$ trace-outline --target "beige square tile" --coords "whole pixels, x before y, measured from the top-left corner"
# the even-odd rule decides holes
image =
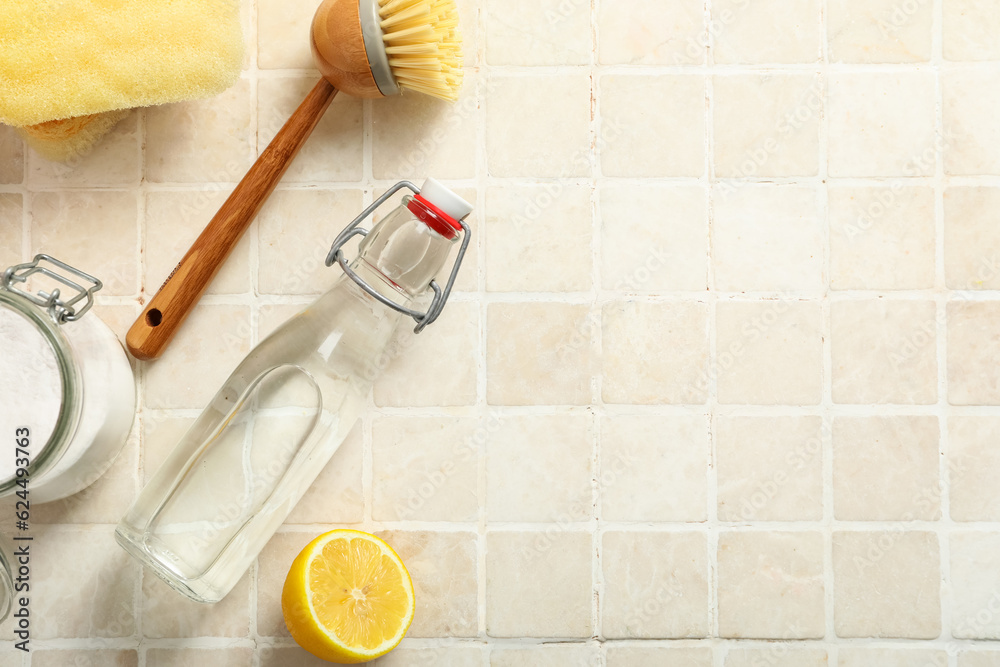
[[[959,654],[957,663],[958,667],[997,667],[1000,663],[1000,651],[974,650],[969,651],[964,651]]]
[[[281,593],[290,565],[305,546],[323,531],[279,532],[272,537],[257,558],[257,635],[264,637],[290,637],[284,622],[281,607]]]
[[[258,662],[259,667],[327,667],[330,663],[311,654],[296,645],[288,646],[275,646],[258,642],[257,648]]]
[[[55,667],[62,664],[61,662],[52,662],[61,660],[63,652],[74,656],[79,653],[87,654],[85,650],[77,651],[51,651],[31,649],[35,656],[36,664],[40,664],[44,667],[47,663],[51,667]],[[28,660],[21,651],[18,650],[0,654],[0,667],[23,667],[24,663],[22,660]],[[136,667],[137,663],[137,657],[133,662],[122,665],[114,665],[112,662],[113,667]],[[12,630],[4,633],[13,637]],[[40,653],[42,657],[37,657]]]
[[[737,638],[789,639],[822,638],[825,632],[823,556],[823,538],[819,532],[776,532],[722,532],[719,537],[718,558],[718,580],[719,632],[722,637]],[[767,609],[769,613],[761,614],[760,609]]]
[[[0,265],[3,270],[12,265],[22,261],[23,211],[23,196],[16,193],[0,193]]]
[[[823,84],[818,74],[785,74],[768,73],[716,76],[713,81],[715,176],[722,177],[814,176],[818,173],[819,149],[819,126],[823,111]]]
[[[145,370],[145,405],[152,408],[204,408],[221,387],[238,364],[250,351],[249,308],[242,306],[214,305],[198,305],[180,329],[172,344],[159,360],[142,364]]]
[[[220,190],[198,191],[165,191],[148,193],[145,202],[144,276],[143,285],[147,294],[152,295],[158,290],[230,194],[231,189],[227,186]],[[250,290],[250,239],[248,234],[241,239],[207,289],[206,294],[232,294],[245,293]]]
[[[943,0],[943,54],[946,60],[959,61],[996,60],[1000,59],[1000,16],[995,12],[996,6],[989,0]]]
[[[597,27],[600,33],[599,62],[605,65],[627,64],[670,65],[701,64],[705,61],[704,4],[698,0],[625,0],[599,5]]]
[[[94,480],[92,484],[74,495],[52,502],[32,507],[31,519],[37,523],[60,524],[72,524],[93,523],[116,524],[124,515],[134,499],[138,467],[139,429],[134,426],[121,452],[108,470],[98,477],[89,476]]]
[[[146,653],[145,666],[150,667],[183,667],[196,664],[205,665],[211,664],[215,667],[251,667],[253,663],[253,648],[233,647],[221,649],[195,648],[150,648]]]
[[[707,193],[703,187],[644,185],[632,186],[607,186],[599,190],[601,225],[601,288],[642,293],[680,290],[701,291],[707,290],[708,248]]]
[[[1000,608],[1000,532],[962,531],[950,534],[950,564],[953,607],[951,617],[953,637],[965,639],[1000,639],[1000,618],[997,613]]]
[[[708,421],[705,416],[642,416],[620,415],[602,418],[600,428],[600,471],[598,487],[601,498],[601,518],[608,521],[672,521],[701,522],[707,519],[707,472],[710,453]]]
[[[133,592],[139,575],[139,564],[114,545],[114,526],[95,526],[83,528],[53,528],[34,525],[31,562],[31,639],[131,637],[135,631]]]
[[[937,308],[932,301],[891,301],[883,299],[867,299],[858,301],[836,301],[831,304],[832,394],[835,403],[931,404],[937,401]]]
[[[832,428],[834,513],[836,519],[851,521],[887,520],[892,521],[936,520],[941,517],[940,507],[941,491],[939,482],[940,434],[937,417],[897,416],[893,417],[835,417]]]
[[[286,524],[314,524],[318,523],[355,524],[363,522],[364,506],[362,484],[363,439],[361,426],[358,422],[285,521]]]
[[[813,301],[774,300],[757,302],[720,302],[716,308],[716,359],[719,403],[727,404],[794,405],[815,405],[821,401],[823,383],[822,318],[820,303]]]
[[[950,514],[954,521],[1000,521],[1000,487],[995,483],[1000,476],[1000,447],[996,447],[1000,439],[1000,420],[994,417],[951,417],[948,422],[948,455],[947,466],[950,482]]]
[[[1000,175],[1000,129],[992,121],[1000,111],[1000,75],[990,70],[968,69],[956,69],[941,73],[944,138],[939,141],[944,154],[944,170],[947,175]]]
[[[373,372],[378,374],[374,389],[375,404],[379,406],[453,406],[472,405],[476,402],[480,352],[480,311],[478,302],[450,301],[436,322],[420,334],[413,334],[413,321],[407,317],[403,320],[394,340],[383,354],[376,361]]]
[[[471,646],[455,645],[438,648],[408,648],[402,647],[395,649],[387,655],[371,663],[376,667],[413,667],[417,666],[438,667],[483,667],[486,659],[484,646]]]
[[[835,611],[834,626],[838,637],[860,637],[934,639],[941,633],[941,609],[940,594],[941,580],[939,547],[936,535],[928,532],[900,530],[868,532],[833,532],[833,556]]]
[[[709,572],[706,536],[702,533],[652,532],[615,532],[604,533],[602,555],[604,590],[601,603],[604,635],[609,638],[666,638],[705,637],[710,633],[708,584]]]
[[[569,74],[558,76],[512,76],[494,75],[488,82],[489,94],[486,106],[486,145],[489,174],[498,177],[524,176],[543,177],[564,177],[589,176],[591,172],[591,78],[583,74]]]
[[[544,185],[525,185],[493,187],[488,189],[486,201],[486,287],[488,291],[505,292],[558,292],[589,291],[592,285],[592,236],[593,222],[590,187],[551,183]]]
[[[633,75],[607,75],[600,78],[598,91],[601,109],[601,130],[597,145],[603,175],[615,177],[659,177],[682,176],[701,177],[705,170],[704,144],[706,104],[705,80],[702,76],[684,75],[637,76]]]
[[[470,68],[481,66],[480,47],[483,37],[480,33],[481,14],[483,13],[482,4],[479,0],[456,0],[459,16],[459,26],[462,42],[463,59],[467,75]]]
[[[127,332],[141,312],[138,299],[128,305],[109,305],[98,298],[91,312],[112,330],[112,331],[124,345]],[[137,361],[129,358],[134,371],[137,365]]]
[[[46,253],[102,280],[104,284],[101,294],[105,296],[130,296],[138,293],[137,197],[134,192],[103,190],[93,191],[37,192],[30,199],[32,223],[32,254]]]
[[[44,649],[38,650],[32,649],[31,664],[35,667],[55,667],[78,666],[85,667],[100,665],[104,667],[137,667],[139,663],[138,654],[135,650],[98,649],[94,650],[82,649]],[[17,655],[15,660],[1,664],[5,667],[21,666],[21,656]]]
[[[997,207],[1000,202],[1000,189],[984,187],[954,187],[946,189],[944,196],[944,231],[945,275],[948,288],[961,290],[1000,289],[1000,228],[997,224]]]
[[[828,667],[827,651],[823,649],[807,649],[791,648],[786,644],[773,644],[767,648],[741,649],[729,649],[724,663],[725,667],[757,667],[761,665],[769,665],[775,667]]]
[[[93,145],[85,155],[73,158],[65,163],[46,160],[32,150],[27,152],[27,181],[34,186],[119,186],[138,185],[140,177],[141,141],[138,126],[139,112],[133,112],[120,121],[113,130]]]
[[[933,188],[903,186],[898,180],[881,187],[834,186],[828,189],[830,234],[831,288],[837,290],[859,289],[872,290],[925,289],[933,286],[935,277],[935,199]]]
[[[243,576],[232,591],[219,603],[208,605],[195,602],[179,594],[148,570],[143,572],[142,589],[142,635],[147,638],[232,637],[247,637],[249,632],[249,618],[250,578],[249,574]]]
[[[478,466],[480,447],[476,437],[478,422],[474,418],[444,417],[416,417],[394,416],[375,419],[372,432],[372,475],[373,495],[372,518],[377,521],[476,521],[478,516]]]
[[[879,667],[946,667],[948,663],[948,654],[944,651],[909,649],[876,649],[841,647],[838,652],[838,667],[869,667],[875,665]]]
[[[933,3],[913,1],[905,4],[892,0],[875,0],[867,3],[856,0],[832,0],[829,5],[827,30],[831,61],[853,63],[899,63],[926,62],[931,59]]]
[[[257,226],[259,262],[258,274],[259,292],[266,294],[318,294],[327,291],[343,273],[339,267],[326,267],[324,262],[334,238],[364,207],[360,190],[310,190],[279,190],[273,193],[258,217]]]
[[[23,182],[24,176],[24,156],[25,148],[22,140],[12,127],[0,125],[0,184],[19,184]]]
[[[273,302],[266,302],[259,305],[257,316],[258,333],[257,342],[264,340],[279,327],[310,306],[312,300],[308,297],[298,297],[304,300],[298,304],[289,299]]]
[[[385,531],[377,534],[392,546],[406,565],[413,581],[416,604],[415,616],[407,635],[411,637],[476,637],[478,630],[477,535],[471,532]]]
[[[554,404],[587,405],[591,398],[591,381],[596,361],[594,357],[592,335],[599,324],[587,305],[547,303],[498,303],[489,305],[487,328],[487,400],[490,405],[521,405]]]
[[[342,93],[336,97],[282,178],[283,183],[342,181],[359,181],[362,176],[363,152],[362,101]],[[258,83],[258,118],[257,151],[262,152],[320,79],[315,75],[261,79]]]
[[[579,638],[590,637],[592,632],[591,607],[593,592],[592,569],[592,536],[588,533],[572,531],[526,532],[494,532],[487,533],[486,576],[486,633],[492,637],[556,637]]]
[[[947,312],[948,370],[948,399],[952,405],[1000,405],[1000,302],[953,302],[948,304]]]
[[[194,422],[194,417],[187,418],[173,416],[168,412],[153,411],[148,409],[144,409],[141,416],[142,428],[142,439],[140,473],[143,488]]]
[[[480,115],[480,103],[485,95],[485,86],[479,76],[467,71],[458,102],[451,103],[425,95],[413,93],[387,98],[373,105],[373,173],[375,178],[392,180],[409,179],[419,183],[426,175],[440,179],[461,179],[475,177],[478,145],[477,127]],[[362,163],[359,155],[356,165],[359,171]],[[362,137],[359,129],[357,136],[359,143]]]
[[[821,58],[821,42],[820,25],[821,3],[817,0],[802,0],[792,3],[775,0],[762,0],[758,2],[747,2],[743,0],[719,0],[712,4],[714,62],[718,64],[745,63],[793,63],[816,62]]]
[[[490,667],[597,667],[600,663],[599,653],[596,645],[567,644],[563,645],[546,645],[542,644],[529,648],[497,648],[492,650],[490,654]]]
[[[240,181],[255,159],[255,128],[252,121],[252,92],[249,80],[240,79],[232,88],[212,98],[153,107],[146,110],[145,165],[145,179],[155,183],[167,182],[190,183],[216,182],[234,183]]]
[[[818,417],[740,417],[718,416],[714,426],[716,457],[718,513],[719,520],[731,522],[820,520],[823,516],[823,488],[822,419]]]
[[[708,344],[708,309],[706,304],[695,302],[648,303],[633,301],[621,301],[605,304],[602,314],[603,358],[603,401],[610,403],[647,404],[669,403],[682,404],[697,404],[706,402],[709,353]]]
[[[820,291],[824,285],[823,266],[823,231],[817,190],[811,187],[780,185],[724,185],[714,190],[713,259],[716,289],[727,291]]]
[[[662,667],[666,665],[673,667],[712,667],[713,663],[712,649],[707,647],[693,648],[645,647],[624,646],[608,644],[606,655],[606,667]]]
[[[829,172],[831,176],[864,177],[932,176],[935,170],[935,83],[933,74],[927,70],[889,73],[850,72],[831,75],[829,83]]]
[[[540,65],[589,65],[592,49],[591,5],[580,2],[562,2],[558,0],[487,0],[484,4],[486,32],[486,62],[491,65],[535,66]]]
[[[589,414],[548,416],[498,416],[487,441],[486,452],[486,510],[488,521],[555,522],[562,526],[567,523],[589,520],[593,514],[593,420]]]
[[[257,56],[258,66],[262,69],[314,69],[314,65],[310,50],[311,24],[317,5],[313,3],[290,3],[279,0],[257,0]],[[248,41],[252,41],[253,36],[248,34]]]

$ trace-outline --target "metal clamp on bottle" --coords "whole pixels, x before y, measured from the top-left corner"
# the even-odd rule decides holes
[[[53,320],[60,324],[79,320],[94,304],[93,294],[103,288],[103,283],[98,279],[46,254],[37,254],[31,262],[12,266],[6,269],[0,281],[0,288],[17,294],[48,311]],[[50,294],[41,289],[36,295],[19,288],[15,284],[25,284],[28,278],[36,273],[43,275],[75,291],[76,295],[68,300],[62,300],[60,289],[55,287]],[[85,287],[71,278],[41,264],[43,261],[86,283],[90,283],[90,287]],[[75,306],[85,298],[86,302],[79,309]]]
[[[334,262],[338,263],[347,275],[367,293],[381,303],[397,311],[412,317],[417,323],[414,332],[419,333],[438,318],[450,295],[471,238],[470,228],[464,220],[456,220],[463,232],[461,245],[446,285],[442,291],[436,280],[429,282],[434,294],[433,300],[425,313],[421,313],[398,304],[384,296],[368,284],[351,269],[343,252],[343,247],[354,235],[366,236],[369,230],[359,227],[361,223],[398,191],[405,188],[417,195],[422,191],[409,181],[401,181],[393,186],[357,216],[336,238],[326,259],[326,266],[332,266]]]

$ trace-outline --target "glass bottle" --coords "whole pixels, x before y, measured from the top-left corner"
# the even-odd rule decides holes
[[[473,207],[430,178],[420,190],[408,183],[397,184],[365,211],[337,237],[326,263],[338,262],[345,272],[328,292],[276,330],[247,355],[146,486],[116,529],[117,542],[174,588],[198,602],[218,602],[232,589],[332,456],[357,420],[374,379],[375,363],[406,314],[417,320],[417,332],[436,318],[447,299],[469,240],[469,228],[462,220]],[[405,186],[415,192],[368,233],[357,226],[396,191]],[[444,291],[433,281],[459,237],[463,243]],[[348,264],[341,249],[350,237],[364,234],[358,257]],[[434,299],[424,314],[412,307],[431,288]]]

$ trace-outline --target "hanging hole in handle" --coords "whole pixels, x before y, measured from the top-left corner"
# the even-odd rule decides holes
[[[145,319],[147,324],[152,327],[158,327],[162,322],[162,313],[157,309],[152,309],[147,312]]]

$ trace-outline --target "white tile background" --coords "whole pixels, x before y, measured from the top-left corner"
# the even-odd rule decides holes
[[[1000,7],[988,0],[462,0],[469,81],[457,106],[413,96],[370,102],[339,97],[164,359],[138,366],[142,423],[112,471],[82,495],[38,509],[33,667],[70,665],[275,667],[318,664],[293,645],[281,621],[277,595],[291,559],[314,534],[342,524],[380,533],[398,549],[416,580],[419,607],[407,640],[379,665],[787,667],[998,667],[1000,659],[1000,458],[1000,124]],[[211,608],[187,602],[144,573],[112,543],[113,527],[147,477],[250,346],[333,282],[321,259],[338,229],[392,181],[438,176],[477,204],[474,244],[452,302],[439,323],[418,338],[404,332],[360,424],[250,572],[225,601]],[[68,167],[43,163],[6,130],[0,132],[0,260],[6,263],[48,251],[105,279],[98,313],[121,333],[314,80],[306,37],[315,2],[247,0],[248,64],[238,85],[215,99],[137,111],[86,158]],[[2,640],[0,665],[28,665]]]

